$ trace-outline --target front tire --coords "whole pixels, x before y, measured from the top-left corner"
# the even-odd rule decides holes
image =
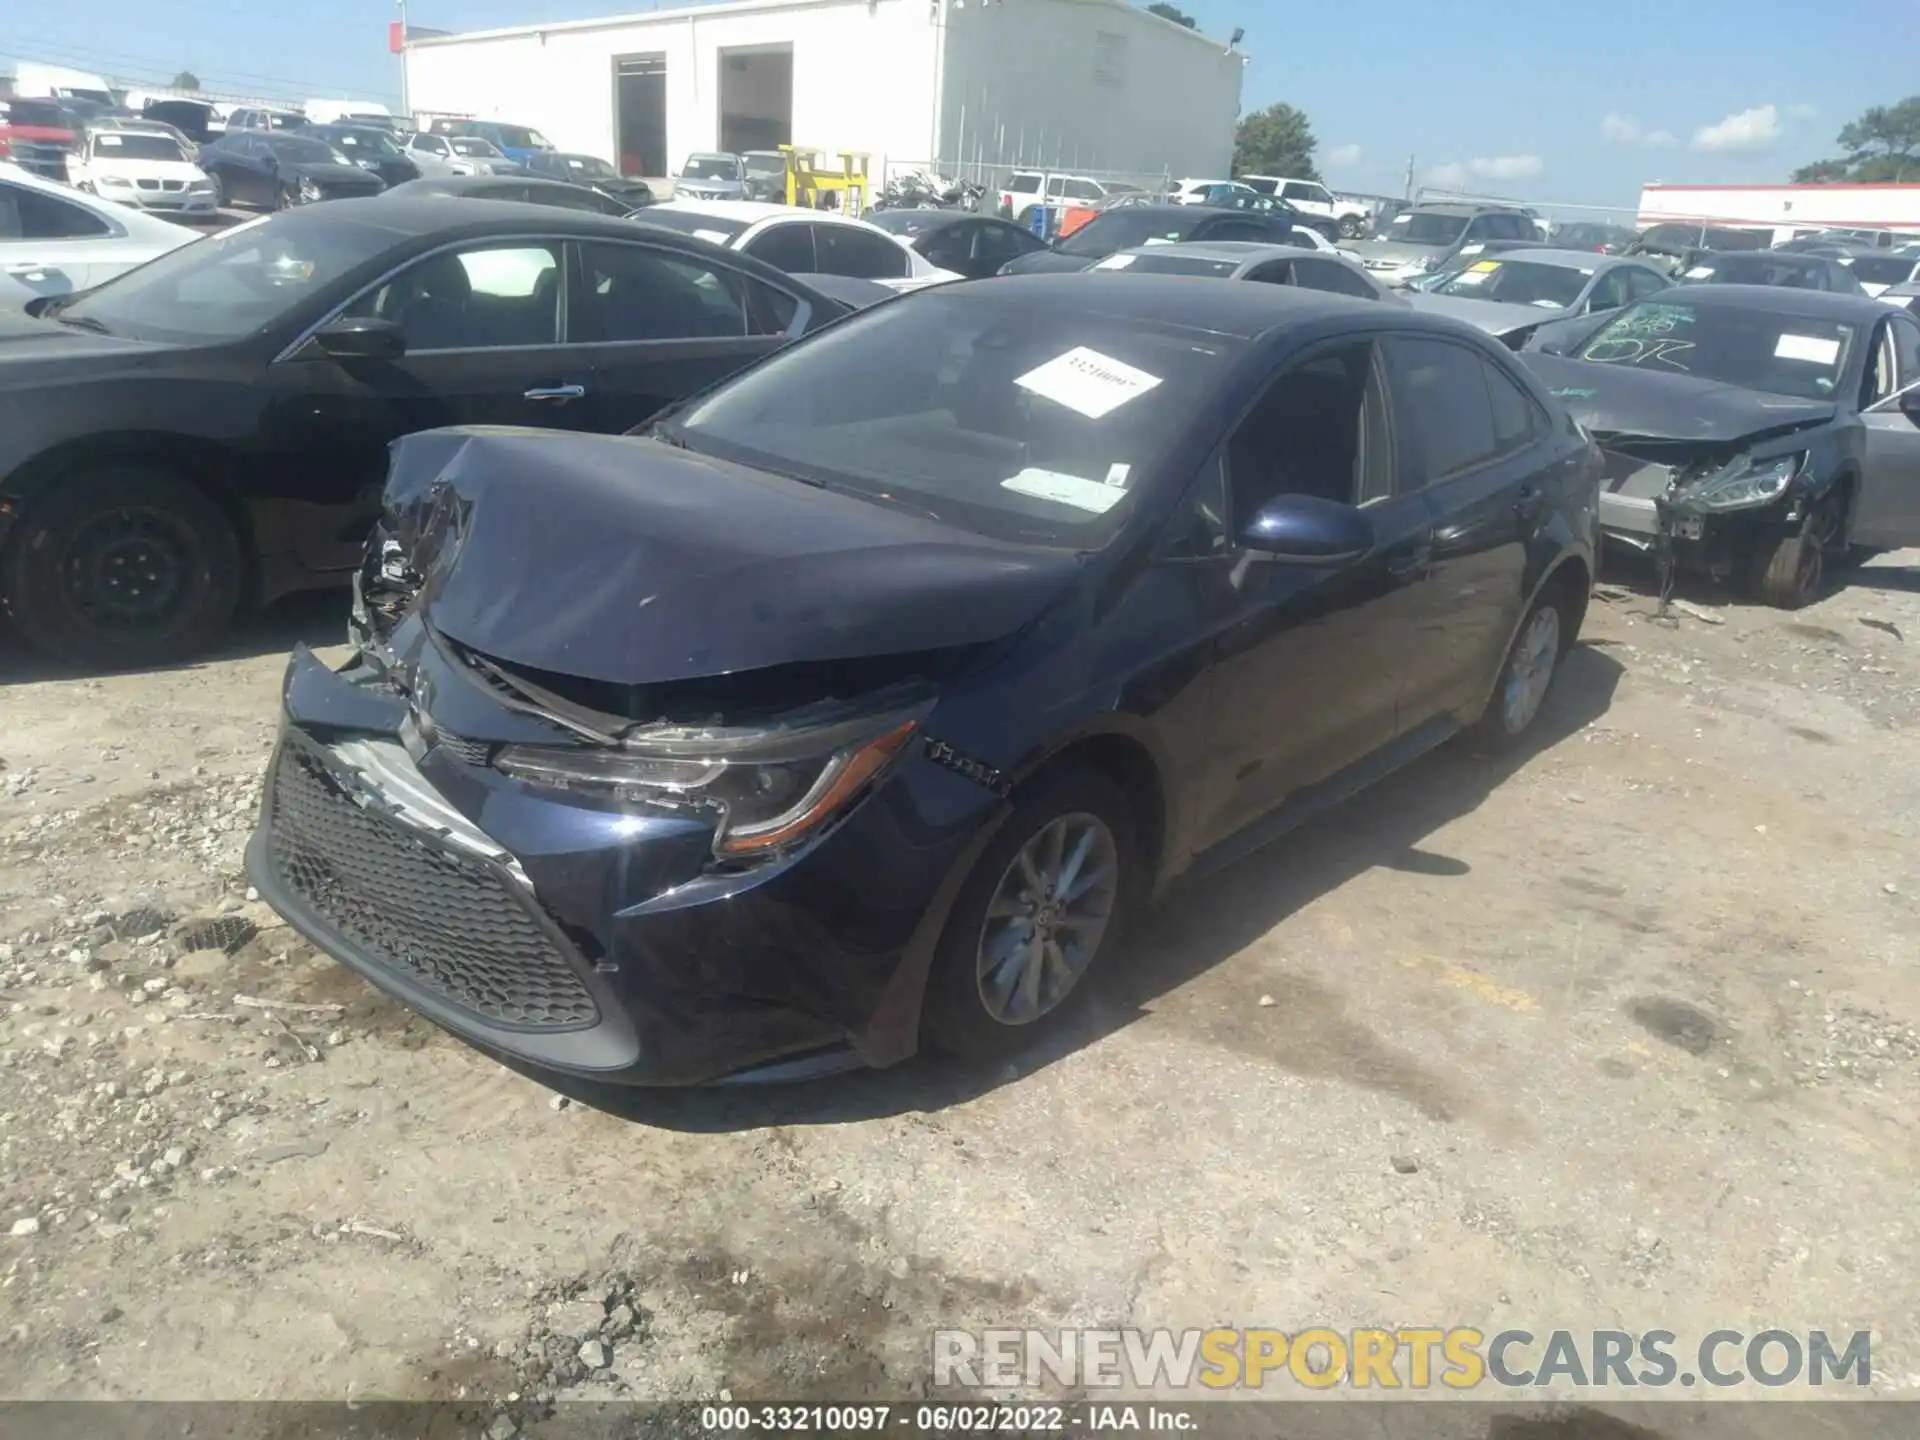
[[[1763,536],[1756,545],[1749,564],[1749,584],[1756,598],[1775,609],[1796,610],[1818,599],[1826,576],[1828,553],[1845,554],[1840,533],[1842,508],[1830,494],[1812,505],[1797,532],[1780,536]]]
[[[1487,709],[1468,734],[1475,748],[1487,753],[1504,753],[1517,749],[1531,731],[1542,709],[1574,632],[1564,590],[1558,582],[1549,584],[1525,616],[1510,646]]]
[[[1347,216],[1341,218],[1338,223],[1339,237],[1345,239],[1355,239],[1359,237],[1361,230],[1361,223],[1358,217]]]
[[[1017,795],[1013,813],[980,857],[955,902],[935,958],[923,1009],[922,1033],[940,1050],[975,1061],[1004,1057],[1057,1030],[1088,995],[1090,978],[1110,956],[1142,882],[1134,816],[1126,793],[1105,774],[1087,765],[1071,763],[1043,774]]]
[[[201,489],[173,472],[135,463],[113,463],[66,476],[21,517],[0,558],[0,601],[26,641],[57,658],[91,668],[121,668],[168,663],[200,653],[228,628],[241,594],[241,550],[235,531],[220,507]]]

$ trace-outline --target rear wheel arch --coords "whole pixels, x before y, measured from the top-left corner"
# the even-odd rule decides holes
[[[1593,573],[1586,559],[1579,554],[1568,554],[1561,557],[1546,573],[1535,593],[1535,598],[1548,592],[1549,587],[1557,587],[1564,598],[1563,613],[1566,623],[1563,628],[1562,653],[1570,651],[1577,640],[1588,608],[1593,581]]]

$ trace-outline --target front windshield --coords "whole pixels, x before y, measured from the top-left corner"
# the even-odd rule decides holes
[[[694,156],[689,158],[682,173],[684,179],[716,179],[729,180],[739,178],[739,163],[731,157],[721,156]]]
[[[748,174],[758,177],[783,176],[786,170],[786,162],[783,154],[758,155],[751,154],[744,157],[744,167]]]
[[[330,220],[312,212],[297,211],[251,221],[179,247],[68,303],[56,312],[59,319],[120,336],[181,343],[221,343],[253,335],[298,306],[322,294],[340,278],[385,251],[393,242],[392,233],[382,228]]]
[[[724,245],[747,228],[747,222],[710,215],[694,210],[678,208],[670,203],[646,207],[638,218],[643,224],[658,225],[705,239],[712,243]]]
[[[349,165],[353,163],[348,157],[329,143],[310,138],[275,135],[269,142],[269,147],[275,157],[283,162],[297,164],[336,164]]]
[[[1389,242],[1439,246],[1451,246],[1459,240],[1467,225],[1467,217],[1448,213],[1411,211],[1402,213],[1394,218],[1385,237]]]
[[[342,131],[330,138],[330,142],[347,151],[365,151],[385,156],[398,154],[399,150],[390,137],[382,132],[370,130]]]
[[[95,158],[105,160],[170,161],[183,162],[186,158],[178,142],[167,135],[118,132],[96,134],[92,142],[92,153]]]
[[[1080,228],[1058,245],[1061,254],[1098,259],[1120,250],[1158,243],[1172,243],[1183,239],[1205,216],[1204,210],[1193,206],[1195,214],[1170,214],[1139,209],[1120,209],[1103,213]]]
[[[673,424],[666,433],[694,449],[923,513],[965,529],[1009,539],[1093,549],[1117,530],[1147,473],[1219,387],[1242,347],[1235,339],[1105,315],[929,291],[864,313],[782,353],[719,389]]]
[[[490,141],[479,137],[450,137],[449,142],[455,154],[465,157],[504,158],[504,153]]]
[[[1684,272],[1683,279],[1695,283],[1763,285],[1807,289],[1822,289],[1823,266],[1818,262],[1809,263],[1805,258],[1788,253],[1745,252],[1734,254],[1706,254]]]
[[[1839,392],[1856,332],[1850,323],[1721,306],[1660,300],[1639,302],[1618,313],[1578,351],[1575,358],[1596,363],[1626,365],[1650,372],[1681,375],[1805,399],[1830,400]]]
[[[1564,309],[1575,302],[1591,278],[1592,272],[1571,266],[1513,260],[1485,259],[1474,262],[1437,287],[1434,293],[1508,304],[1535,306],[1547,309]]]
[[[569,175],[597,178],[617,178],[616,173],[608,163],[595,157],[578,155],[561,156],[560,164]]]
[[[1135,273],[1148,273],[1224,277],[1231,276],[1236,268],[1235,262],[1181,254],[1156,254],[1149,250],[1133,254],[1116,254],[1098,262],[1095,268],[1101,270],[1125,270]]]
[[[498,124],[493,127],[499,138],[500,145],[507,148],[541,150],[554,148],[540,132],[529,127],[504,124]]]

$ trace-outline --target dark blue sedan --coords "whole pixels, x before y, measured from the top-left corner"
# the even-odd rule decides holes
[[[385,509],[356,597],[356,655],[337,673],[297,651],[249,872],[265,896],[311,941],[456,1034],[522,1064],[627,1083],[679,1083],[905,1059],[924,1038],[962,1055],[1002,1054],[1063,1019],[1110,957],[1127,917],[1181,873],[1225,864],[1465,729],[1496,748],[1525,737],[1584,618],[1596,539],[1597,450],[1505,349],[1462,325],[1339,295],[1191,278],[1093,275],[1000,278],[885,302],[795,345],[625,438],[477,428],[424,432],[396,443]]]

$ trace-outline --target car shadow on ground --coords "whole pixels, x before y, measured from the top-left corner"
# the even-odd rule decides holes
[[[239,620],[232,631],[215,649],[191,660],[161,665],[128,667],[112,671],[92,670],[58,661],[28,647],[14,631],[0,623],[0,686],[91,678],[113,674],[153,674],[200,669],[235,660],[289,652],[299,642],[315,649],[347,643],[348,590],[338,588],[296,593]]]
[[[581,1102],[636,1123],[696,1132],[839,1123],[943,1109],[1030,1074],[1139,1020],[1160,1000],[1247,948],[1285,918],[1369,869],[1383,867],[1429,876],[1456,877],[1470,873],[1465,862],[1424,847],[1433,833],[1470,812],[1536,753],[1568,739],[1607,712],[1624,669],[1604,648],[1583,643],[1567,658],[1529,743],[1517,753],[1489,760],[1451,744],[1226,870],[1176,887],[1137,928],[1074,1023],[1011,1062],[976,1065],[923,1056],[884,1071],[861,1071],[803,1082],[671,1089],[628,1089],[514,1069]],[[1388,1052],[1344,1015],[1342,1001],[1302,982],[1268,982],[1293,1014],[1285,1033],[1299,1043],[1276,1051],[1271,1033],[1260,1038],[1256,1053],[1300,1074],[1334,1075],[1401,1095],[1434,1114],[1447,1115],[1452,1100],[1409,1062]],[[1233,1049],[1233,1034],[1212,1037]]]

